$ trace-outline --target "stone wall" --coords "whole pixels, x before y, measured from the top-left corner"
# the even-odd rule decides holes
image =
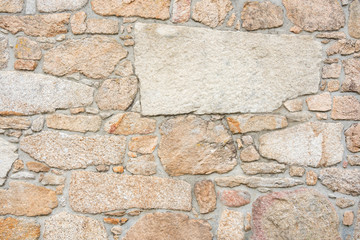
[[[360,211],[358,206],[360,191],[360,121],[360,17],[360,2],[356,0],[275,0],[268,1],[186,0],[0,0],[0,239],[12,240],[49,239],[198,240],[319,240],[360,240]]]

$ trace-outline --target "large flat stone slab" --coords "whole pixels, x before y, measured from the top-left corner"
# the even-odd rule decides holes
[[[307,36],[277,35],[253,33],[222,31],[217,31],[201,28],[155,24],[135,23],[135,69],[141,85],[141,99],[142,113],[146,115],[166,115],[186,113],[204,114],[208,113],[263,112],[270,112],[280,107],[284,100],[306,94],[317,93],[320,77],[321,45],[311,37]]]

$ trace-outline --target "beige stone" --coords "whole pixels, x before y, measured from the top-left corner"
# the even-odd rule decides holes
[[[85,33],[87,26],[85,21],[87,16],[88,15],[84,12],[78,12],[74,14],[73,14],[70,19],[71,29],[74,35],[75,33],[76,35]]]
[[[160,128],[161,140],[159,145],[158,154],[166,172],[172,176],[177,176],[187,174],[198,174],[223,173],[228,172],[234,168],[237,163],[235,158],[236,152],[234,142],[224,126],[221,122],[213,122],[204,120],[198,116],[190,115],[185,117],[181,116],[175,118],[169,119],[162,124]]]
[[[341,65],[339,64],[334,63],[334,64],[325,65],[322,69],[322,78],[326,79],[331,78],[339,78],[341,73]]]
[[[65,177],[63,176],[55,175],[57,174],[48,173],[43,176],[41,182],[44,185],[61,185],[65,184]]]
[[[43,162],[52,167],[63,169],[65,170],[81,168],[85,168],[92,165],[99,165],[104,164],[108,165],[121,163],[124,157],[126,141],[125,137],[119,136],[91,136],[87,137],[78,135],[70,135],[63,133],[48,131],[22,138],[20,142],[20,148],[35,159]]]
[[[44,232],[43,236],[44,240],[54,240],[52,239],[60,240],[79,239],[83,240],[88,239],[104,240],[108,239],[107,233],[105,228],[101,222],[92,218],[85,216],[77,215],[65,212],[61,212],[46,219],[44,225]]]
[[[236,14],[234,13],[232,13],[229,18],[226,24],[227,27],[232,27],[234,25],[236,18]]]
[[[122,77],[126,77],[132,75],[134,72],[133,67],[131,61],[127,60],[123,61],[116,67],[116,68],[114,73]]]
[[[216,208],[216,196],[215,187],[214,183],[210,180],[201,180],[203,181],[196,182],[194,186],[194,192],[197,202],[199,206],[200,213],[204,214],[207,213],[214,211]]]
[[[46,165],[42,163],[38,162],[27,162],[26,165],[28,169],[29,170],[35,172],[46,172],[50,171],[50,168]]]
[[[150,176],[134,176],[114,174],[87,172],[88,171],[72,171],[69,193],[69,203],[73,210],[84,213],[98,213],[116,210],[133,208],[150,209],[156,208],[161,209],[167,209],[189,211],[191,210],[191,185],[185,181],[166,178],[162,178]]]
[[[254,141],[251,135],[243,135],[241,138],[242,142],[246,145],[251,145],[255,142]]]
[[[93,36],[93,37],[78,39],[74,39],[68,40],[56,47],[51,49],[45,54],[44,59],[43,71],[52,75],[61,76],[78,72],[83,74],[88,77],[98,79],[107,77],[114,71],[115,67],[120,60],[126,57],[128,52],[114,39],[106,36]]]
[[[263,174],[273,174],[285,172],[286,168],[286,165],[282,164],[274,163],[254,162],[250,163],[243,163],[242,162],[241,167],[244,173],[248,175]]]
[[[131,77],[126,77],[118,79],[111,79],[105,80],[99,89],[95,97],[95,100],[98,106],[102,110],[126,110],[131,104],[136,96],[138,84],[137,85],[138,79],[134,76],[129,76]]]
[[[31,128],[32,131],[37,132],[41,131],[43,129],[45,118],[44,116],[40,116],[36,118],[35,118],[32,123]]]
[[[229,239],[243,240],[245,239],[244,224],[244,217],[242,213],[236,211],[225,209],[222,213],[220,219],[218,228],[217,233],[217,239],[220,240],[231,240]]]
[[[309,123],[300,124],[293,127],[262,135],[259,139],[259,148],[260,154],[264,157],[276,160],[281,163],[315,167],[326,166],[331,166],[341,162],[344,150],[341,142],[341,138],[343,127],[344,126],[340,123],[309,122]]]
[[[197,2],[196,3],[192,10],[192,19],[196,21],[211,27],[214,28],[222,24],[224,21],[229,11],[233,9],[233,6],[230,0],[201,0]]]
[[[72,11],[77,10],[85,6],[88,1],[89,0],[37,0],[36,4],[37,8],[40,12],[51,12],[68,11]]]
[[[67,33],[67,29],[66,25],[69,23],[70,15],[69,13],[60,13],[56,14],[36,15],[17,16],[13,15],[0,15],[0,28],[6,29],[13,34],[15,34],[19,32],[23,32],[27,35],[37,37],[39,36],[44,37],[51,37],[55,36],[59,34]]]
[[[119,23],[117,20],[107,19],[88,19],[86,22],[87,27],[86,32],[86,33],[95,34],[117,34],[119,31]]]
[[[160,240],[175,239],[198,240],[210,240],[214,238],[211,232],[211,226],[207,221],[203,220],[199,220],[191,219],[186,215],[182,213],[171,213],[173,212],[160,213],[156,212],[147,214],[138,220],[127,232],[123,240],[136,240],[153,239]]]
[[[0,0],[0,12],[3,13],[17,13],[21,12],[24,6],[24,0]]]
[[[347,226],[351,226],[353,224],[354,220],[354,215],[353,211],[346,211],[345,213],[344,211],[343,218],[343,225]]]
[[[26,37],[19,37],[15,46],[15,57],[20,59],[39,60],[41,59],[42,55],[41,49],[39,44],[37,42],[30,39]]]
[[[303,167],[293,166],[292,166],[289,168],[289,172],[290,176],[295,177],[293,176],[297,177],[301,177],[305,174],[305,170]]]
[[[8,38],[4,36],[0,35],[0,69],[6,68],[8,64],[9,58],[8,42]]]
[[[39,239],[40,235],[40,224],[37,224],[35,221],[22,219],[17,219],[10,217],[6,217],[8,218],[0,218],[0,238],[4,240],[35,240]]]
[[[288,100],[285,102],[284,103],[285,108],[289,111],[291,112],[295,112],[302,111],[303,107],[303,100],[301,99],[291,99],[293,100]]]
[[[269,1],[261,2],[253,1],[255,2],[245,2],[243,9],[241,13],[242,27],[246,29],[251,31],[261,29],[266,29],[279,27],[283,25],[283,11],[281,7]]]
[[[317,175],[314,171],[310,170],[306,173],[306,184],[309,186],[315,186],[317,182]]]
[[[324,33],[320,33],[316,34],[317,39],[318,38],[335,39],[344,39],[346,38],[346,34],[343,32],[322,32]]]
[[[358,169],[349,169],[349,170],[338,168],[332,167],[334,168],[326,168],[322,170],[321,170],[319,179],[320,179],[322,184],[333,191],[339,192],[345,194],[356,196],[360,195],[360,170]]]
[[[111,228],[111,231],[113,234],[120,235],[122,234],[122,227],[118,226],[115,226]]]
[[[13,167],[13,171],[14,173],[19,171],[23,169],[24,169],[24,162],[22,160],[18,159],[14,161],[12,167]]]
[[[156,128],[156,120],[149,118],[141,117],[141,115],[137,113],[131,112],[121,113],[117,114],[112,117],[105,123],[104,127],[105,131],[111,134],[129,135],[138,134],[146,134],[153,133]]]
[[[144,155],[134,158],[129,158],[127,162],[126,169],[133,174],[138,175],[144,175],[148,176],[151,175],[156,174],[156,164],[154,156],[152,154],[148,155]]]
[[[325,196],[314,190],[302,188],[292,191],[274,192],[258,198],[253,204],[252,212],[253,226],[253,239],[261,239],[266,240],[281,239],[304,240],[302,239],[322,240],[327,239],[340,240],[340,234],[338,229],[339,225],[339,221],[338,216],[333,206]]]
[[[300,27],[306,31],[312,32],[317,31],[332,31],[337,30],[341,28],[345,25],[345,15],[340,4],[337,0],[282,0],[283,4],[286,10],[288,19],[296,25]]]
[[[35,70],[38,64],[37,61],[31,60],[16,59],[14,65],[14,69],[17,70],[31,71]]]
[[[339,59],[337,58],[326,58],[323,62],[326,64],[331,64],[340,62],[339,61]]]
[[[0,161],[1,165],[0,172],[0,183],[4,178],[4,181],[13,164],[16,159],[17,161],[18,156],[17,151],[17,146],[14,144],[13,144],[2,138],[0,138]]]
[[[350,207],[354,205],[355,203],[355,201],[347,198],[336,198],[336,206],[337,206],[342,209]]]
[[[298,33],[302,32],[302,28],[299,27],[295,25],[293,26],[289,29],[289,30],[294,33],[296,34],[300,34]]]
[[[59,114],[55,114],[51,115],[46,116],[46,122],[48,127],[50,128],[64,130],[80,132],[96,132],[100,129],[102,120],[99,116],[95,116],[77,115],[76,116]]]
[[[30,127],[31,123],[30,119],[25,117],[0,117],[0,129],[23,129],[21,130],[27,129]]]
[[[157,136],[151,135],[148,135],[144,136],[132,137],[129,143],[129,150],[143,154],[148,154],[152,153],[155,149],[157,144],[158,138]]]
[[[190,17],[191,5],[191,0],[176,0],[173,2],[172,11],[172,17],[171,21],[174,23],[183,23],[188,21]]]
[[[240,156],[241,161],[246,162],[250,162],[255,161],[260,159],[260,155],[259,154],[255,147],[251,145],[245,148],[241,151]]]
[[[156,1],[140,0],[129,0],[125,1],[109,0],[92,0],[91,4],[93,11],[97,14],[105,16],[114,15],[124,17],[133,17],[131,16],[146,18],[152,18],[156,19],[165,20],[170,18],[169,7],[170,9],[170,0],[160,0]]]
[[[360,23],[359,25],[360,17],[360,5],[359,1],[354,1],[350,4],[349,11],[348,30],[350,36],[354,38],[360,38]]]
[[[231,207],[240,207],[249,204],[251,200],[251,196],[249,192],[240,190],[223,190],[220,194],[219,192],[220,197],[220,201],[226,206]]]
[[[331,108],[332,102],[330,93],[326,92],[320,94],[311,96],[306,98],[306,102],[309,110],[312,111],[327,111],[331,110]]]
[[[353,234],[354,239],[360,239],[360,203],[358,204],[357,213],[357,217],[354,228],[354,236]]]
[[[239,176],[229,176],[227,177],[221,177],[215,178],[215,181],[218,186],[225,187],[234,187],[242,185],[245,185],[251,188],[284,188],[291,187],[304,184],[304,182],[303,181],[291,178],[269,178],[257,177],[251,176],[253,177]]]
[[[348,163],[352,166],[360,166],[360,155],[348,155],[347,158]]]
[[[359,152],[360,150],[360,125],[357,123],[353,123],[345,132],[346,142],[348,150],[352,152]]]
[[[354,96],[353,96],[347,95],[349,96],[334,96],[333,99],[333,106],[331,114],[331,118],[335,120],[360,120],[360,103],[358,99]]]
[[[349,55],[359,51],[359,42],[358,40],[346,39],[341,39],[332,44],[326,51],[327,55],[329,56],[337,54],[345,55]]]
[[[340,82],[337,80],[330,80],[327,85],[329,93],[330,92],[334,92],[339,90],[340,88]]]
[[[341,89],[344,92],[355,92],[360,93],[360,59],[352,58],[350,59],[344,60],[342,61],[343,63],[345,75],[345,80],[342,84]]]
[[[0,205],[2,206],[0,209],[0,215],[13,214],[11,215],[21,216],[23,215],[28,216],[32,216],[47,215],[51,213],[53,208],[57,207],[58,203],[55,191],[46,188],[33,185],[29,183],[21,182],[9,182],[9,189],[0,189]]]

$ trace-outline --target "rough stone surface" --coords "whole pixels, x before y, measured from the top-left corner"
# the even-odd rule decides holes
[[[81,34],[85,33],[87,26],[85,21],[87,16],[85,12],[78,12],[74,14],[73,14],[70,19],[71,29],[73,33],[73,34],[78,35],[76,34]]]
[[[37,15],[26,16],[4,15],[0,15],[0,28],[6,29],[13,34],[15,34],[19,32],[23,32],[27,35],[37,37],[51,37],[55,36],[59,34],[67,33],[67,29],[66,25],[69,23],[70,15],[69,13],[58,13],[60,14]]]
[[[360,202],[358,205],[357,217],[356,222],[354,228],[354,239],[360,239]]]
[[[360,150],[360,125],[357,123],[353,123],[345,132],[346,142],[348,150],[352,152],[359,152]]]
[[[32,131],[37,132],[41,131],[43,129],[45,117],[44,116],[40,116],[36,118],[33,122],[31,128]]]
[[[23,117],[0,117],[0,129],[17,129],[22,130],[27,129],[30,127],[31,123],[29,118]]]
[[[337,80],[330,80],[327,85],[329,93],[330,92],[334,92],[339,90],[340,88],[340,82]]]
[[[41,182],[44,185],[61,185],[65,184],[65,177],[63,176],[55,175],[57,174],[48,173],[43,176]]]
[[[260,154],[265,157],[276,160],[281,163],[315,167],[328,166],[334,165],[341,162],[344,150],[341,141],[341,137],[343,126],[341,123],[308,122],[310,123],[299,124],[293,127],[278,131],[265,134],[261,136],[259,140],[260,146],[259,145]]]
[[[338,168],[333,168],[335,167],[331,168],[328,168],[321,170],[320,175],[320,179],[322,184],[333,191],[339,192],[345,194],[356,196],[360,195],[360,170],[358,169],[349,169],[349,170]]]
[[[261,29],[266,29],[279,27],[283,25],[283,11],[281,7],[269,1],[261,2],[253,1],[255,2],[245,2],[244,7],[241,13],[241,18],[243,22],[242,27],[249,31]]]
[[[245,185],[251,188],[284,188],[291,187],[304,184],[303,180],[299,180],[291,178],[270,178],[256,177],[234,176],[229,176],[227,177],[221,177],[215,178],[215,181],[218,186],[227,187],[233,187],[243,185]]]
[[[354,213],[351,211],[346,211],[345,213],[344,211],[343,218],[343,224],[346,226],[351,226],[353,224],[354,220]]]
[[[232,4],[230,0],[199,0],[194,6],[192,12],[192,19],[196,21],[211,27],[214,28],[222,24],[224,21],[229,11],[233,9],[233,8]]]
[[[258,198],[253,204],[252,212],[253,226],[253,239],[261,240],[280,239],[290,239],[294,240],[311,239],[317,240],[328,239],[341,240],[340,235],[338,231],[339,221],[337,214],[333,206],[326,197],[314,190],[306,189],[299,189],[294,191],[275,192]]]
[[[87,0],[37,0],[37,9],[41,12],[53,12],[68,11],[72,11],[77,10],[83,7],[89,1]]]
[[[176,0],[173,2],[172,11],[172,17],[171,21],[174,23],[183,23],[188,21],[190,17],[191,7],[191,0]]]
[[[272,174],[281,173],[285,171],[286,169],[286,165],[282,164],[274,163],[254,162],[250,163],[243,163],[242,162],[241,167],[244,173],[248,175],[263,174]]]
[[[91,4],[93,11],[97,14],[105,16],[113,15],[125,17],[131,17],[133,16],[147,18],[151,18],[165,20],[170,18],[169,7],[170,9],[170,0],[160,0],[156,1],[140,0],[125,1],[109,0],[92,0]]]
[[[37,177],[32,173],[21,171],[22,172],[18,172],[14,174],[12,174],[10,178],[13,179],[17,179],[17,180],[21,179],[22,180],[27,180],[34,179]]]
[[[286,10],[289,20],[306,31],[312,32],[317,31],[333,31],[339,29],[345,25],[345,15],[340,4],[337,0],[282,0]]]
[[[244,224],[244,218],[242,213],[236,211],[225,209],[222,213],[220,218],[219,225],[217,232],[217,239],[220,240],[228,240],[232,239],[243,240],[245,239]]]
[[[36,173],[41,172],[46,172],[50,171],[50,168],[46,165],[42,163],[38,162],[27,162],[26,165],[29,171],[38,172]]]
[[[17,219],[10,217],[6,217],[8,218],[0,218],[0,239],[7,240],[37,240],[40,236],[40,224],[38,224],[34,221],[29,220]]]
[[[14,162],[18,157],[18,154],[14,152],[18,151],[17,150],[17,146],[9,142],[2,138],[0,138],[0,167],[1,165],[0,172],[0,179],[2,178],[6,178],[6,177]]]
[[[133,174],[140,175],[145,175],[147,176],[152,175],[156,173],[156,164],[154,156],[151,154],[149,155],[144,155],[134,158],[129,158],[127,162],[126,169]]]
[[[291,166],[289,170],[289,172],[290,176],[301,177],[305,174],[305,169],[302,167],[295,166]]]
[[[240,207],[249,204],[251,200],[251,196],[249,192],[240,190],[224,190],[219,194],[220,196],[220,200],[225,206],[232,207]]]
[[[293,100],[289,100],[284,103],[285,108],[289,111],[291,112],[295,112],[302,111],[303,107],[303,100],[301,99],[291,99]]]
[[[105,131],[111,134],[129,135],[138,134],[146,134],[153,133],[156,128],[156,120],[148,118],[141,117],[141,115],[137,113],[131,112],[121,113],[117,114],[112,117],[105,123],[104,127]]]
[[[184,181],[148,176],[133,176],[113,174],[96,173],[81,171],[72,172],[69,193],[69,199],[70,205],[74,211],[85,213],[98,213],[122,209],[136,208],[149,209],[155,208],[190,211],[191,207],[191,185]]]
[[[349,35],[354,38],[360,38],[360,5],[359,1],[352,1],[349,8],[349,12],[348,29]]]
[[[335,54],[348,55],[352,54],[359,51],[359,40],[346,39],[342,39],[332,44],[326,51],[327,55],[330,56]]]
[[[192,115],[186,117],[180,116],[166,121],[160,126],[161,139],[158,151],[158,155],[165,170],[170,176],[177,176],[187,174],[209,174],[214,172],[219,173],[223,173],[228,172],[234,168],[237,163],[235,158],[236,154],[236,149],[233,140],[222,123],[218,122],[212,122],[204,120],[199,117]]]
[[[314,186],[316,185],[318,176],[317,175],[314,171],[310,170],[306,173],[306,184],[309,186]]]
[[[53,112],[56,110],[54,109],[75,107],[90,105],[93,100],[93,88],[74,82],[45,75],[40,74],[6,71],[0,71],[0,82],[2,83],[0,86],[0,115],[29,115],[39,113]]]
[[[21,216],[23,215],[28,216],[32,216],[47,215],[51,213],[53,208],[57,207],[58,203],[55,191],[46,188],[33,185],[29,183],[21,182],[9,182],[9,189],[0,189],[0,206],[2,206],[0,209],[0,215],[13,214],[11,215]]]
[[[216,196],[215,187],[214,183],[210,180],[205,180],[197,182],[194,186],[194,192],[198,205],[199,205],[200,213],[204,214],[207,213],[214,211],[216,208]]]
[[[134,99],[136,95],[137,91],[138,81],[134,75],[130,77],[126,77],[118,79],[111,79],[105,80],[99,89],[95,97],[95,100],[98,106],[102,110],[126,110],[130,106]]]
[[[350,207],[354,205],[355,203],[355,201],[350,199],[344,198],[336,198],[336,206],[337,206],[342,209]]]
[[[214,31],[209,29],[157,24],[146,24],[137,22],[135,26],[135,67],[141,86],[140,90],[142,113],[146,115],[162,115],[186,113],[192,112],[199,114],[211,113],[270,112],[280,107],[283,101],[305,94],[317,93],[319,84],[319,65],[321,61],[321,45],[312,38],[304,36],[300,37],[289,35],[259,34],[242,32]]]
[[[241,161],[246,162],[250,162],[255,161],[260,159],[260,156],[258,152],[254,146],[248,146],[241,151],[240,156]]]
[[[354,96],[334,96],[333,99],[333,106],[331,114],[331,118],[337,120],[360,120],[360,103],[358,99]]]
[[[155,149],[157,144],[158,138],[157,136],[149,135],[145,136],[132,137],[129,143],[129,150],[143,154],[148,154],[152,153]]]
[[[41,133],[25,137],[21,139],[20,144],[21,150],[27,153],[35,159],[43,162],[50,166],[66,170],[81,168],[86,168],[87,166],[104,164],[108,165],[115,164],[120,164],[123,160],[125,152],[125,146],[126,142],[125,137],[119,136],[92,136],[86,137],[78,135],[69,135],[62,133],[50,131],[46,131]]]
[[[341,90],[345,92],[355,92],[360,93],[360,60],[355,58],[350,58],[352,59],[343,60],[343,63],[345,75],[345,81],[342,83]]]
[[[22,11],[24,6],[24,0],[0,0],[0,12],[3,13],[17,13]]]
[[[88,19],[86,22],[87,27],[86,31],[87,33],[96,34],[117,34],[119,31],[119,23],[117,20],[107,19]]]
[[[189,217],[182,213],[174,213],[168,212],[166,213],[153,213],[147,214],[138,220],[127,232],[123,240],[138,240],[151,239],[162,240],[175,239],[198,240],[211,240],[213,236],[211,232],[211,226],[206,221],[202,220],[189,219]]]
[[[352,166],[360,166],[360,155],[348,155],[347,158],[348,163]]]
[[[6,68],[8,64],[9,59],[8,42],[8,38],[4,36],[0,35],[0,69]]]
[[[100,130],[101,124],[101,119],[99,116],[95,116],[77,115],[75,116],[59,114],[54,114],[52,115],[48,115],[46,118],[46,122],[48,127],[50,128],[64,130],[80,132],[96,132]]]
[[[41,59],[42,55],[41,49],[39,44],[37,42],[30,39],[26,37],[20,37],[17,39],[17,43],[15,46],[15,57],[20,59],[39,60]]]
[[[327,111],[331,110],[331,108],[332,102],[330,93],[326,92],[321,94],[311,96],[306,98],[306,102],[309,110],[312,111]]]
[[[127,60],[124,60],[117,66],[114,73],[117,75],[124,77],[126,77],[131,75],[135,72],[134,71],[131,61]]]
[[[31,60],[17,59],[14,64],[14,69],[16,70],[33,71],[35,70],[38,64],[37,61]]]
[[[113,38],[102,36],[93,36],[93,37],[78,39],[71,39],[60,45],[47,51],[44,57],[44,62],[43,71],[52,75],[61,76],[78,72],[83,74],[88,77],[98,79],[107,77],[114,71],[115,67],[119,61],[127,56],[127,51]]]
[[[316,34],[317,39],[318,38],[335,39],[344,39],[346,38],[346,34],[343,32],[322,32],[324,33],[320,33]]]
[[[331,78],[335,78],[335,79],[340,77],[341,71],[341,65],[339,64],[334,63],[334,64],[325,65],[322,70],[322,78],[326,79]]]
[[[108,239],[107,233],[105,228],[101,222],[92,218],[84,216],[72,214],[66,212],[62,212],[57,214],[46,219],[44,225],[44,240],[50,240],[54,239],[59,240],[81,239],[82,240],[89,239],[104,240]]]

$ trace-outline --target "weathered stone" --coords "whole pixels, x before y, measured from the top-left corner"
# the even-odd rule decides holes
[[[50,131],[46,131],[38,134],[25,137],[21,139],[20,144],[21,150],[27,153],[34,158],[39,161],[45,162],[48,166],[67,170],[81,168],[86,168],[87,166],[104,164],[108,165],[121,163],[124,157],[126,141],[125,137],[119,136],[97,136],[87,137],[76,135],[69,135],[62,133]]]
[[[337,30],[341,28],[345,25],[345,15],[340,4],[337,0],[282,0],[283,4],[286,8],[287,16],[291,22],[300,27],[306,31],[312,32],[317,31],[332,31]]]
[[[8,190],[4,189],[0,189],[0,205],[2,206],[0,209],[0,215],[5,215],[10,214],[18,216],[26,215],[27,216],[32,216],[47,215],[51,213],[53,208],[57,207],[58,203],[55,191],[46,188],[33,185],[29,183],[21,182],[10,182],[9,185],[10,186]]]
[[[29,115],[39,113],[53,112],[57,109],[84,106],[91,104],[93,100],[93,88],[78,83],[41,74],[7,71],[0,71],[0,82],[2,83],[0,86],[0,115]]]
[[[341,65],[339,64],[332,64],[328,65],[325,65],[322,70],[322,78],[326,79],[331,78],[339,78],[341,73]]]
[[[347,158],[348,163],[352,166],[360,166],[360,155],[348,155]]]
[[[3,13],[18,13],[22,11],[24,6],[24,0],[0,0],[0,12]]]
[[[232,4],[230,0],[201,0],[197,2],[193,8],[192,13],[192,19],[196,21],[211,27],[214,28],[222,24],[224,21],[229,11],[233,9],[233,8]]]
[[[114,74],[124,77],[126,77],[132,75],[134,72],[133,67],[131,61],[127,60],[126,60],[122,62],[116,67]]]
[[[152,153],[155,149],[157,144],[158,138],[157,136],[149,135],[145,136],[132,137],[129,143],[129,150],[143,154],[148,154]]]
[[[50,168],[46,165],[42,163],[38,162],[27,162],[26,165],[28,169],[29,170],[35,172],[46,172],[50,171]]]
[[[304,184],[304,182],[303,181],[290,178],[270,178],[256,177],[234,176],[230,176],[226,177],[220,177],[215,179],[215,181],[218,186],[227,187],[233,187],[243,185],[245,185],[251,188],[257,188],[261,187],[261,188],[265,187],[270,188],[284,188],[291,187]]]
[[[156,120],[148,118],[143,118],[140,114],[132,112],[125,113],[121,113],[117,114],[112,117],[105,123],[104,127],[105,131],[111,134],[129,135],[138,134],[146,134],[153,133],[156,128]]]
[[[339,90],[340,88],[340,84],[339,80],[330,80],[327,85],[329,93],[330,92],[334,92]]]
[[[177,176],[187,174],[198,174],[223,173],[228,172],[234,168],[237,163],[235,158],[236,154],[235,146],[231,137],[224,126],[221,122],[212,122],[204,120],[201,118],[193,115],[185,116],[180,116],[166,121],[160,126],[161,139],[158,151],[158,155],[167,173],[172,176]]]
[[[22,129],[22,130],[30,128],[31,122],[29,119],[30,118],[22,117],[0,117],[0,129]]]
[[[260,239],[264,240],[277,239],[290,239],[294,240],[309,239],[319,240],[328,239],[341,240],[340,235],[338,231],[339,221],[337,214],[333,206],[326,197],[314,190],[306,189],[302,188],[294,191],[275,192],[258,198],[253,204],[252,210],[253,228],[253,239]]]
[[[260,159],[260,156],[258,152],[254,146],[248,146],[241,151],[240,156],[241,161],[246,162],[250,162],[255,161]]]
[[[314,171],[310,170],[306,173],[306,184],[309,186],[315,186],[317,182],[317,175]]]
[[[360,5],[359,1],[354,1],[350,4],[349,11],[348,30],[350,36],[354,38],[360,38],[360,23],[359,25],[360,17]]]
[[[331,101],[331,96],[329,92],[327,92],[320,94],[311,96],[306,98],[306,102],[309,110],[312,111],[327,111],[331,110],[332,100]]]
[[[41,12],[53,12],[68,11],[72,11],[77,10],[85,6],[85,4],[89,1],[87,0],[37,0],[37,9]]]
[[[17,172],[23,169],[24,169],[24,162],[22,160],[18,159],[14,161],[13,166],[13,172]]]
[[[300,124],[287,129],[269,133],[262,135],[259,140],[260,145],[259,148],[261,155],[267,158],[274,159],[281,163],[315,167],[331,166],[341,162],[344,150],[341,141],[341,137],[343,126],[341,123],[308,122],[308,123]]]
[[[119,30],[119,23],[117,20],[107,19],[88,19],[86,22],[87,27],[86,32],[92,34],[118,34]]]
[[[253,1],[255,2],[245,2],[243,9],[241,13],[241,18],[243,22],[242,27],[250,31],[261,29],[266,29],[279,27],[283,25],[283,11],[281,7],[269,1],[261,2]]]
[[[85,21],[87,16],[85,12],[78,12],[73,15],[72,15],[70,19],[71,29],[74,35],[75,34],[81,34],[85,33],[87,26]]]
[[[316,113],[316,118],[319,120],[324,120],[328,119],[328,117],[327,113]]]
[[[295,166],[291,166],[289,170],[289,172],[290,176],[301,177],[305,174],[305,169],[302,167]]]
[[[58,76],[79,72],[88,77],[98,79],[107,77],[114,71],[115,67],[119,61],[127,56],[127,51],[113,38],[102,36],[93,36],[93,37],[78,39],[71,39],[56,47],[49,50],[44,57],[44,61],[43,72]]]
[[[320,33],[316,34],[317,39],[318,38],[335,39],[344,39],[346,38],[346,34],[343,32],[322,32],[324,33]]]
[[[36,177],[33,173],[25,172],[18,172],[14,174],[12,174],[10,178],[12,179],[23,180],[28,180],[35,179]]]
[[[112,168],[113,172],[118,173],[123,173],[124,171],[124,167],[122,166],[115,166]]]
[[[144,155],[134,158],[132,158],[128,159],[126,167],[127,170],[133,174],[140,175],[145,175],[147,176],[152,175],[156,173],[156,164],[154,156],[151,154],[149,155]]]
[[[10,217],[6,217],[8,218],[0,218],[0,239],[7,240],[35,240],[39,239],[40,235],[40,224],[38,224],[34,221],[21,219],[17,219]]]
[[[14,69],[16,70],[33,71],[35,70],[38,64],[37,61],[31,60],[17,59],[14,64]]]
[[[360,60],[355,58],[350,58],[352,59],[342,60],[343,64],[345,73],[345,80],[342,84],[341,90],[345,92],[355,92],[360,93],[360,82],[359,77],[360,79]]]
[[[183,23],[188,21],[190,17],[191,5],[191,0],[176,0],[173,2],[172,11],[172,17],[171,21],[174,23]]]
[[[157,24],[147,24],[136,22],[135,27],[135,67],[141,86],[140,90],[142,113],[146,115],[168,115],[186,113],[204,114],[208,113],[271,112],[281,106],[284,101],[304,94],[317,93],[319,86],[319,67],[321,60],[321,45],[312,38],[303,36],[264,34],[256,34],[243,32],[215,31],[209,29]],[[278,54],[270,54],[274,51]]]
[[[331,64],[340,62],[339,61],[339,59],[337,58],[326,58],[323,62],[326,64]]]
[[[115,226],[111,228],[111,231],[113,234],[120,235],[122,234],[122,227],[118,226]]]
[[[360,170],[358,169],[353,169],[349,170],[338,168],[332,167],[334,168],[328,168],[321,170],[319,179],[320,179],[322,184],[333,191],[339,192],[345,194],[356,196],[360,195]]]
[[[254,132],[268,130],[273,130],[283,128],[288,125],[286,117],[279,115],[258,115],[246,114],[244,115],[240,115],[227,117],[227,121],[230,129],[234,134],[239,133]]]
[[[360,203],[358,204],[357,217],[356,222],[354,228],[354,236],[353,234],[354,239],[360,239]]]
[[[215,187],[214,183],[210,180],[204,180],[196,183],[194,187],[194,192],[197,202],[199,206],[200,213],[204,214],[207,213],[214,211],[216,208],[216,196]]]
[[[9,59],[8,42],[8,38],[4,36],[0,35],[0,69],[6,68],[8,64]]]
[[[236,18],[236,14],[234,13],[232,13],[229,18],[226,24],[227,27],[232,27],[234,25]]]
[[[41,59],[42,55],[41,49],[39,44],[37,42],[30,39],[26,37],[19,37],[15,46],[15,57],[20,59],[39,60]]]
[[[135,45],[135,41],[132,39],[128,39],[124,41],[124,46],[131,46]]]
[[[357,123],[353,124],[345,131],[346,142],[348,150],[352,152],[359,152],[360,150],[360,125]]]
[[[126,110],[130,106],[134,99],[136,95],[137,91],[137,79],[134,75],[130,77],[126,77],[119,79],[111,79],[105,80],[99,89],[95,97],[95,100],[98,106],[102,110]]]
[[[2,138],[0,138],[0,166],[1,164],[0,173],[0,179],[2,178],[6,178],[6,177],[12,166],[12,165],[17,158],[18,158],[18,154],[14,152],[18,151],[17,150],[17,146],[7,141]]]
[[[326,51],[327,55],[330,56],[335,54],[348,55],[352,54],[359,51],[359,41],[354,40],[350,39],[342,39],[340,40],[339,40],[330,46]]]
[[[355,203],[355,201],[350,199],[344,198],[336,198],[336,204],[338,207],[342,209],[350,207],[354,205]]]
[[[152,208],[191,211],[191,185],[185,181],[166,178],[162,178],[150,176],[134,176],[114,174],[98,173],[83,171],[72,172],[69,193],[69,199],[70,205],[74,211],[86,213],[98,213],[122,209],[138,208],[147,209],[154,209]]]
[[[301,99],[291,99],[293,100],[289,100],[285,102],[284,101],[284,105],[287,110],[291,112],[295,112],[302,111],[303,107],[303,100]]]
[[[159,19],[161,20],[165,20],[170,18],[169,7],[170,9],[170,0],[149,1],[147,0],[130,0],[126,1],[108,0],[92,0],[91,3],[92,8],[95,13],[100,15],[107,16],[113,15],[125,17],[130,17],[134,16],[138,17]]]
[[[52,114],[54,115],[49,115],[46,117],[46,121],[47,125],[49,128],[65,130],[71,131],[82,132],[96,132],[100,129],[102,120],[99,116],[95,116],[77,115],[76,116],[59,114]]]
[[[354,220],[354,215],[353,211],[346,211],[345,213],[344,211],[343,218],[343,225],[347,226],[351,226],[353,224]]]
[[[50,174],[45,174],[40,182],[44,185],[61,185],[65,184],[65,177],[54,174],[48,173]]]
[[[4,15],[0,16],[0,27],[9,31],[13,34],[23,31],[27,35],[36,37],[40,36],[47,37],[51,37],[55,36],[59,34],[67,33],[67,29],[66,25],[69,23],[70,13],[60,13],[58,14],[38,15],[26,16]]]
[[[331,118],[337,120],[360,120],[360,103],[358,99],[354,96],[334,96],[333,99],[333,106],[331,114]]]
[[[240,212],[225,209],[222,213],[220,218],[219,225],[217,232],[217,239],[220,240],[231,240],[229,239],[243,240],[245,239],[244,226],[244,218],[242,213]]]
[[[274,163],[254,162],[252,163],[243,163],[242,162],[241,167],[244,173],[249,175],[262,174],[272,174],[281,173],[285,171],[286,167],[286,165],[282,164]]]
[[[59,240],[80,239],[91,239],[104,240],[108,239],[107,233],[105,228],[101,222],[92,218],[84,216],[72,214],[66,212],[62,212],[57,214],[46,219],[44,225],[44,240],[50,240],[55,239]]]
[[[224,190],[219,194],[220,196],[220,200],[225,206],[232,207],[240,207],[249,204],[251,199],[251,196],[249,192],[240,190]]]
[[[33,122],[31,126],[31,130],[35,132],[38,132],[42,130],[44,125],[45,118],[44,116],[40,116],[36,118]]]
[[[241,138],[242,142],[246,145],[251,145],[255,142],[254,141],[251,135],[243,135]]]

